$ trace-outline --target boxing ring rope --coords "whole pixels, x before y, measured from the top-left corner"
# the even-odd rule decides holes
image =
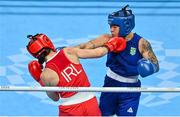
[[[43,92],[48,91],[65,92],[180,92],[180,88],[169,88],[171,87],[167,88],[161,87],[162,88],[154,87],[36,87],[20,86],[0,86],[0,91],[30,91]]]

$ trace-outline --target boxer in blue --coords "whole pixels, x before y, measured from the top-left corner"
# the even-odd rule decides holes
[[[153,51],[150,43],[138,34],[132,32],[132,31],[135,26],[135,17],[131,10],[127,9],[128,5],[116,12],[114,12],[108,16],[108,23],[110,27],[111,34],[104,34],[86,43],[81,44],[77,47],[82,48],[96,48],[100,46],[103,46],[110,38],[115,37],[123,37],[126,41],[126,49],[120,52],[109,52],[107,58],[106,66],[108,67],[107,73],[105,77],[104,86],[102,87],[141,87],[141,83],[139,79],[138,80],[138,76],[145,77],[150,75],[159,71],[159,66],[158,61]],[[100,108],[103,116],[109,116],[113,115],[122,116],[136,116],[137,111],[138,109],[140,96],[141,94],[140,92],[134,93],[123,93],[125,92],[113,93],[103,92],[101,93],[100,102]]]

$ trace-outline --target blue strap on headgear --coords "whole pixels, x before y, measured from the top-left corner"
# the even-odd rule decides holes
[[[108,23],[110,26],[115,25],[119,26],[120,28],[119,36],[125,37],[126,36],[132,31],[135,26],[135,17],[133,13],[132,15],[132,10],[127,10],[126,8],[130,6],[128,5],[125,6],[125,7],[120,10],[116,12],[114,12],[111,14],[109,14],[108,19]]]

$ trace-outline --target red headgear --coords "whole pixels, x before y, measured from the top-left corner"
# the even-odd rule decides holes
[[[38,58],[45,50],[46,49],[48,48],[54,51],[55,52],[56,50],[52,42],[51,41],[46,35],[42,34],[38,34],[34,36],[30,35],[27,37],[31,40],[30,41],[27,46],[27,49],[28,51],[33,57]]]

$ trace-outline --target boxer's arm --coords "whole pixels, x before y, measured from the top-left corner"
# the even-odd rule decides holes
[[[142,38],[140,41],[139,48],[141,49],[139,49],[141,53],[144,58],[148,59],[158,66],[159,69],[159,65],[158,60],[155,54],[154,53],[150,43],[146,40]]]
[[[53,70],[46,68],[45,68],[41,75],[41,78],[45,86],[49,87],[56,86],[57,86],[57,85],[59,81],[58,75]],[[60,97],[59,98],[59,93],[55,92],[49,92],[51,91],[47,92],[49,91],[45,92],[47,93],[48,97],[52,99],[54,101],[58,101]]]
[[[76,63],[80,61],[77,59],[82,58],[84,59],[89,58],[98,58],[103,56],[108,53],[108,48],[104,46],[103,47],[99,47],[94,49],[82,49],[76,48],[70,47],[72,48],[68,47],[70,48],[65,48],[64,51],[68,58],[72,61]]]
[[[120,37],[115,37],[113,38],[112,38],[101,47],[96,48],[92,49],[82,49],[74,47],[73,49],[73,47],[65,48],[64,50],[68,57],[74,61],[75,61],[75,58],[98,58],[103,56],[109,52],[107,51],[111,52],[115,52],[118,53],[122,51],[126,48],[126,42],[124,38]],[[75,55],[74,57],[71,55]]]
[[[91,49],[78,49],[76,52],[77,57],[85,59],[88,58],[98,58],[103,56],[108,53],[108,48],[106,47],[97,47],[99,48]]]
[[[85,43],[83,43],[77,46],[75,46],[76,48],[85,49],[92,49],[103,46],[111,37],[109,34],[106,34],[102,35]]]
[[[145,77],[159,71],[159,64],[157,58],[154,53],[150,43],[146,40],[142,38],[139,43],[139,48],[141,55],[142,53],[143,59],[141,59],[138,63],[138,70],[141,76],[144,77]]]

